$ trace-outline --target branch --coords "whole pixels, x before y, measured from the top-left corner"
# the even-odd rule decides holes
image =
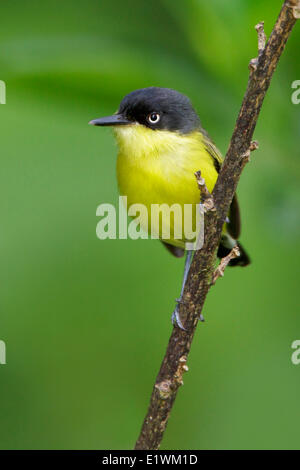
[[[251,142],[261,107],[273,74],[291,31],[300,13],[300,0],[290,0],[284,2],[275,25],[266,46],[262,23],[258,24],[256,28],[258,33],[259,51],[258,57],[250,62],[249,67],[250,71],[247,89],[241,107],[227,153],[211,197],[214,210],[205,211],[204,219],[205,223],[203,247],[195,253],[184,291],[183,300],[179,307],[180,317],[185,327],[185,331],[174,326],[152,393],[149,408],[143,424],[141,432],[136,444],[135,449],[155,450],[159,448],[178,389],[183,382],[183,375],[187,368],[186,363],[194,335],[204,304],[208,291],[212,284],[217,250],[220,240],[223,226],[241,174],[246,163],[249,159],[251,150],[257,147],[257,143]]]
[[[225,269],[228,265],[231,260],[239,256],[240,252],[238,246],[236,245],[230,252],[228,255],[221,259],[221,260],[213,275],[211,283],[211,285],[214,285],[219,277],[223,277]]]
[[[201,170],[197,170],[199,171],[195,172],[195,176],[197,181],[198,187],[200,191],[200,200],[202,204],[204,207],[204,211],[207,212],[211,210],[213,211],[216,210],[214,203],[214,201],[212,195],[209,191],[205,183],[204,177],[203,179],[201,175]]]

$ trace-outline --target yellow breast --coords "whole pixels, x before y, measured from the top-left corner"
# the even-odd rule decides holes
[[[133,204],[142,204],[148,208],[148,221],[143,224],[148,230],[151,226],[151,204],[167,204],[171,206],[178,203],[183,209],[184,204],[199,204],[200,196],[194,173],[200,169],[208,188],[211,192],[217,178],[217,174],[212,157],[206,150],[201,133],[197,131],[190,134],[183,135],[173,132],[162,130],[151,130],[144,126],[137,124],[129,126],[119,126],[115,128],[115,132],[119,148],[117,164],[117,175],[120,193],[128,198],[128,207]],[[184,240],[174,240],[172,234],[175,227],[171,227],[171,236],[169,242],[178,246],[184,246]]]

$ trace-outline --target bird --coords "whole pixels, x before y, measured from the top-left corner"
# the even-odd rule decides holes
[[[174,204],[183,207],[190,204],[195,209],[201,200],[195,174],[199,170],[208,190],[212,192],[223,161],[222,155],[202,125],[200,119],[189,98],[185,95],[171,88],[155,87],[148,87],[132,91],[123,98],[117,111],[112,115],[92,120],[89,124],[96,126],[112,126],[118,146],[117,169],[117,176],[120,193],[128,198],[128,207],[134,204],[143,204],[148,210],[147,215],[141,222],[141,226],[147,230],[154,228],[162,242],[171,254],[178,258],[186,256],[181,292],[172,315],[172,323],[184,330],[179,314],[179,307],[183,294],[194,251],[187,248],[185,233],[179,238],[174,236],[175,229],[182,228],[181,233],[187,221],[183,218],[169,219],[169,235],[167,239],[162,236],[161,220],[153,228],[153,217],[150,210],[152,206],[166,204],[171,208]],[[222,234],[217,256],[222,258],[229,254],[234,246],[238,245],[239,255],[230,261],[229,266],[247,266],[250,262],[249,256],[239,241],[241,223],[239,206],[236,194],[232,201]],[[194,209],[190,216],[190,223],[195,229],[196,218]]]

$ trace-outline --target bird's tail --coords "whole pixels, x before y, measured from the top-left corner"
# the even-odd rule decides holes
[[[217,255],[220,259],[228,255],[234,246],[237,244],[240,252],[239,256],[235,258],[230,260],[229,265],[230,266],[243,266],[243,267],[248,265],[252,262],[251,261],[249,256],[241,244],[237,241],[233,239],[230,235],[226,234],[223,234],[221,240],[218,250]]]

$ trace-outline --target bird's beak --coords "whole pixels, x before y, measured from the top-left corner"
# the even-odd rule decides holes
[[[89,123],[90,125],[101,126],[109,126],[122,125],[126,125],[133,124],[133,122],[129,120],[120,114],[115,114],[111,116],[104,117],[90,121]]]

